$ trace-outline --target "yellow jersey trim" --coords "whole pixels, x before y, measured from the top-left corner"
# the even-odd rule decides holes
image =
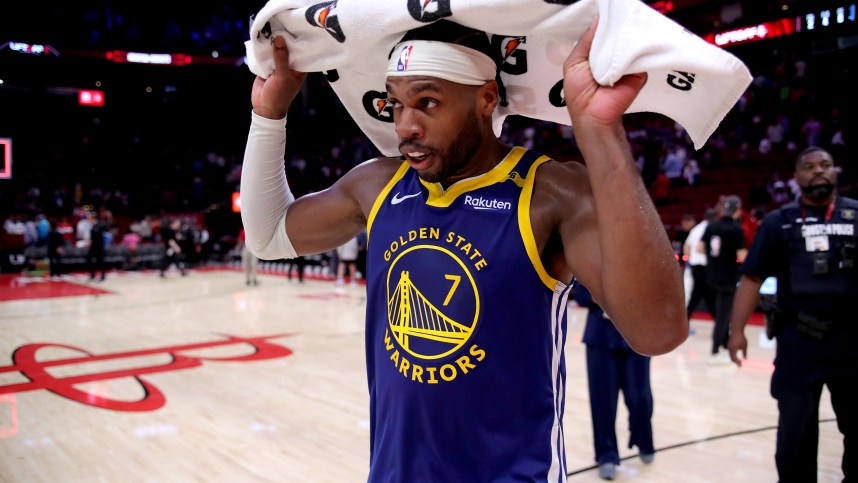
[[[367,246],[369,246],[369,238],[373,222],[383,203],[384,203],[393,187],[405,174],[409,168],[409,164],[404,160],[391,179],[380,192],[372,207],[367,220]]]
[[[566,285],[555,279],[549,275],[542,262],[533,233],[530,214],[530,209],[535,182],[536,172],[540,165],[550,160],[547,156],[541,156],[532,165],[528,171],[519,201],[518,212],[519,224],[521,235],[527,254],[530,259],[532,264],[538,275],[548,289],[553,291],[558,287],[558,283],[564,286]]]
[[[512,170],[526,152],[525,148],[518,146],[513,148],[501,162],[489,171],[481,175],[456,182],[445,191],[439,183],[430,183],[420,179],[420,183],[428,189],[427,205],[440,208],[449,207],[461,194],[486,186],[505,181]]]

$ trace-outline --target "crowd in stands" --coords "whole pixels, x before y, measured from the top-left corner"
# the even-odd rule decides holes
[[[242,107],[235,119],[228,119],[231,142],[224,142],[219,134],[190,138],[182,145],[181,132],[165,139],[151,126],[128,125],[125,131],[101,131],[100,123],[122,124],[115,118],[99,118],[64,138],[70,149],[45,153],[55,158],[49,167],[31,170],[18,163],[14,188],[0,193],[0,215],[4,220],[1,249],[44,244],[45,222],[56,225],[71,246],[80,243],[80,234],[70,229],[86,218],[86,211],[94,211],[107,218],[110,243],[130,245],[157,243],[159,226],[167,217],[187,217],[191,239],[209,238],[193,251],[203,260],[209,253],[220,257],[233,246],[240,230],[240,217],[229,208],[232,194],[238,190],[249,107]],[[695,151],[683,127],[669,119],[649,113],[630,114],[626,118],[628,137],[640,173],[659,209],[678,203],[676,193],[716,184],[715,172],[733,167],[754,166],[754,180],[731,180],[703,206],[680,207],[700,219],[705,208],[717,206],[719,195],[735,194],[743,198],[748,222],[795,198],[797,188],[791,181],[792,163],[799,150],[812,145],[826,147],[844,169],[840,176],[840,192],[855,195],[854,142],[850,137],[854,121],[836,97],[827,94],[826,76],[815,74],[820,65],[811,54],[805,57],[793,50],[779,51],[777,47],[749,62],[755,79],[703,148]],[[326,188],[354,166],[380,154],[356,126],[320,74],[311,74],[290,115],[286,170],[296,196]],[[502,138],[508,143],[535,148],[557,159],[581,161],[571,127],[517,117],[508,119]],[[218,35],[199,34],[235,46],[232,35],[241,36],[245,27],[210,20],[221,27]],[[117,28],[133,32],[133,5],[113,9],[111,18]],[[665,219],[665,226],[673,240],[682,235],[678,219]],[[117,162],[137,167],[132,176],[116,176]],[[229,96],[243,96],[248,86],[244,83]],[[228,11],[222,18],[235,18]]]
[[[243,41],[249,29],[249,18],[263,6],[264,2],[221,2],[207,3],[152,0],[148,2],[96,2],[88,3],[64,2],[50,2],[41,8],[39,14],[40,21],[28,26],[11,23],[7,26],[17,41],[37,42],[51,45],[59,49],[104,51],[121,50],[157,53],[209,54],[213,52],[236,57],[244,55]],[[67,23],[71,21],[78,23],[72,29]]]

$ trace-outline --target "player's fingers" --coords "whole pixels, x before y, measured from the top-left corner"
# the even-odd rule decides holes
[[[581,36],[567,59],[567,65],[575,65],[579,63],[588,61],[591,47],[599,20],[599,16],[596,15],[588,28]]]
[[[274,38],[273,44],[274,54],[274,60],[276,69],[288,69],[289,65],[289,54],[285,38],[279,35]]]

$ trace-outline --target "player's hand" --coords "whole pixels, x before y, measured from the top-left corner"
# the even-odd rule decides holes
[[[258,115],[272,119],[281,119],[285,117],[293,100],[298,93],[307,74],[291,70],[289,66],[289,56],[285,39],[279,35],[273,38],[272,47],[275,66],[274,72],[266,79],[257,76],[252,87],[251,100],[254,112]]]
[[[612,86],[604,86],[597,83],[593,76],[589,60],[589,56],[599,18],[597,14],[587,31],[580,38],[563,65],[565,101],[573,124],[587,121],[605,125],[614,125],[619,121],[645,84],[647,79],[646,73],[629,74],[624,76]]]
[[[742,360],[747,358],[747,340],[743,331],[735,331],[730,334],[728,344],[728,348],[731,360],[731,361],[741,368]],[[739,356],[739,352],[741,352],[741,359]]]

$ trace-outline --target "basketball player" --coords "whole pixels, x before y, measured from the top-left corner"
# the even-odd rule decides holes
[[[566,481],[563,419],[565,398],[565,310],[573,275],[589,288],[634,350],[646,355],[666,354],[688,336],[681,275],[666,233],[636,169],[621,119],[647,79],[642,75],[629,75],[610,88],[595,83],[587,60],[595,23],[564,63],[564,90],[575,134],[587,164],[556,162],[526,149],[504,145],[492,131],[492,114],[501,100],[495,54],[486,35],[442,20],[411,32],[393,50],[387,70],[386,87],[403,158],[376,158],[353,168],[329,189],[293,200],[284,174],[285,116],[306,74],[289,71],[287,46],[281,37],[272,41],[276,67],[269,79],[256,78],[252,91],[253,112],[242,176],[242,216],[250,248],[263,260],[325,252],[368,229],[366,349],[371,421],[370,481]]]

